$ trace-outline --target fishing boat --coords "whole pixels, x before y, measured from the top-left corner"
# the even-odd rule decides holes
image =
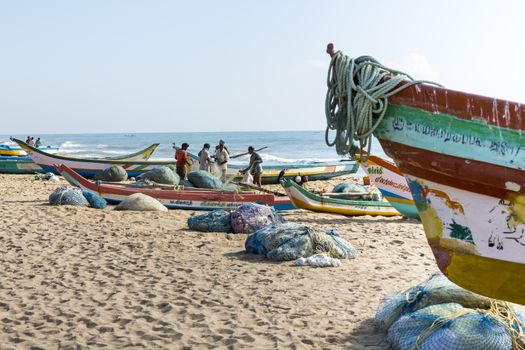
[[[37,164],[28,156],[23,157],[21,156],[0,156],[0,173],[17,174],[27,174],[42,173],[46,171],[43,168]],[[133,161],[148,160],[159,144],[152,144],[152,145],[140,151],[130,154],[113,157],[99,158],[108,160]],[[71,158],[79,159],[82,157],[72,157]]]
[[[79,187],[83,190],[97,194],[104,198],[110,203],[117,204],[124,200],[129,196],[136,193],[142,193],[156,199],[165,206],[170,209],[212,210],[219,209],[234,209],[238,206],[245,203],[250,203],[265,204],[273,207],[277,210],[288,210],[295,209],[288,197],[278,197],[272,194],[251,192],[230,192],[215,190],[194,190],[158,188],[146,188],[142,187],[118,184],[110,184],[99,182],[90,181],[80,175],[62,163],[57,168],[59,172],[71,185]]]
[[[310,192],[289,179],[282,179],[281,184],[295,207],[312,211],[339,214],[349,216],[367,215],[396,216],[402,215],[388,202],[379,201],[355,200],[348,200],[318,195]]]
[[[388,106],[385,114],[376,117],[375,122],[378,126],[374,133],[388,156],[392,158],[407,180],[425,229],[426,236],[440,270],[451,280],[461,286],[474,292],[495,298],[525,304],[525,203],[525,105],[513,102],[456,91],[423,83],[406,84],[406,80],[395,87],[394,94],[381,101],[383,106]],[[354,68],[362,73],[367,57],[350,61],[360,66]],[[396,73],[390,70],[388,77],[376,81],[382,83],[395,79]],[[335,53],[331,65],[343,63],[337,61],[341,56]],[[348,101],[341,99],[332,106],[339,108]],[[355,75],[353,84],[361,85]],[[347,74],[339,69],[338,74]],[[405,88],[399,91],[399,85]]]
[[[398,211],[403,215],[407,217],[419,219],[419,214],[406,180],[400,170],[393,163],[374,155],[369,155],[367,160],[363,159],[358,155],[357,160],[362,169],[371,180],[387,201]]]
[[[61,164],[65,165],[87,178],[91,178],[97,173],[112,166],[122,166],[127,172],[129,177],[134,177],[158,167],[165,165],[175,165],[175,160],[158,160],[154,161],[150,160],[133,160],[116,158],[118,159],[90,158],[84,158],[72,157],[64,155],[54,154],[49,154],[32,147],[17,139],[12,140],[16,142],[27,152],[29,157],[46,172],[59,173],[54,165]]]
[[[274,164],[268,165],[263,163],[263,173],[261,178],[262,184],[277,184],[281,171],[285,170],[283,178],[293,178],[297,176],[307,176],[309,180],[326,180],[331,178],[356,173],[360,166],[355,162],[346,160],[341,161],[327,162],[311,162],[305,163],[283,164],[278,165]],[[238,172],[244,169],[248,166],[228,163],[227,177],[232,178],[241,177]],[[194,166],[198,166],[199,156],[188,153],[194,162]]]
[[[22,148],[5,144],[0,144],[0,156],[27,156],[27,154]],[[59,148],[57,147],[45,146],[47,147],[40,147],[37,149],[50,153],[54,153],[58,152]]]

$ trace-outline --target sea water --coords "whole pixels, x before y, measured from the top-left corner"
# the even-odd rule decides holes
[[[173,143],[179,146],[184,142],[190,144],[189,151],[196,154],[201,150],[204,143],[210,143],[212,154],[219,140],[224,140],[232,156],[246,151],[250,145],[256,148],[269,147],[260,153],[265,164],[279,164],[300,163],[318,161],[333,161],[349,158],[336,155],[335,147],[328,147],[325,142],[324,131],[292,131],[266,132],[255,131],[251,132],[198,132],[176,133],[127,133],[105,134],[58,134],[32,135],[35,139],[40,136],[43,146],[59,146],[59,153],[85,157],[116,156],[131,153],[142,149],[154,143],[161,143],[153,154],[152,159],[173,159],[174,155]],[[0,139],[0,143],[6,143],[11,144],[8,137],[12,136],[25,141],[28,135],[2,135]],[[374,139],[373,146],[373,153],[383,157],[385,156],[378,142]],[[248,155],[231,161],[240,164],[248,162]]]

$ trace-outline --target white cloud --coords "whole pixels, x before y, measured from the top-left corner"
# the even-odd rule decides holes
[[[411,53],[394,61],[386,63],[386,66],[406,73],[415,79],[419,79],[437,81],[439,76],[438,71],[434,69],[425,55],[418,53]]]

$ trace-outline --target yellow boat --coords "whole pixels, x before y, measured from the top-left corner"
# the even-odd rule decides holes
[[[334,198],[313,194],[289,179],[282,179],[281,184],[295,207],[312,211],[339,214],[349,216],[367,215],[378,216],[399,216],[401,215],[389,202],[360,200],[350,200]]]

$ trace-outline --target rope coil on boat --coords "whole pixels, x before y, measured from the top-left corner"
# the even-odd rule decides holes
[[[387,110],[389,97],[415,84],[426,83],[441,86],[438,84],[423,80],[415,80],[406,74],[386,67],[370,56],[363,56],[356,58],[351,58],[338,51],[332,54],[333,47],[330,43],[327,51],[332,56],[327,75],[327,93],[325,103],[325,113],[327,121],[327,127],[325,133],[326,144],[331,147],[335,145],[338,155],[348,155],[355,160],[356,150],[360,149],[360,156],[366,161],[371,150],[372,135],[382,120]],[[329,130],[335,130],[335,138],[329,142]],[[358,141],[358,146],[354,145],[354,141]],[[365,148],[367,153],[363,154]]]

